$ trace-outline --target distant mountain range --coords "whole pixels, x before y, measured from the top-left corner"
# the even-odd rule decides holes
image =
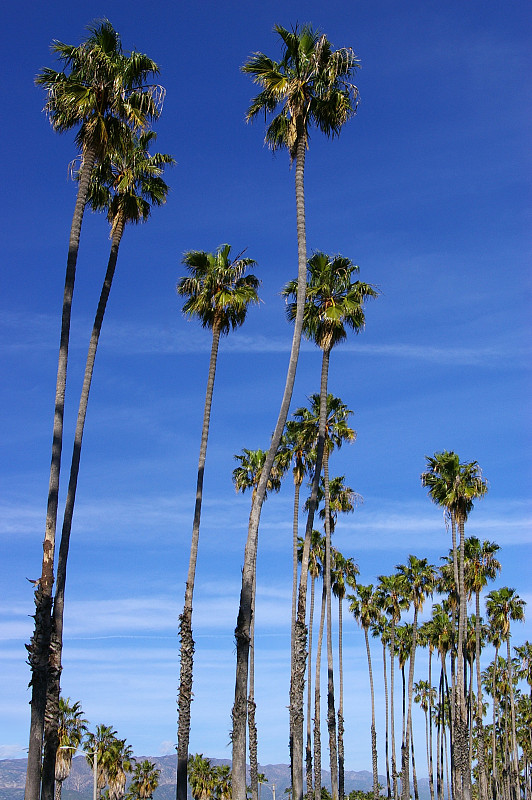
[[[23,800],[26,769],[26,759],[0,760],[0,800]],[[92,800],[92,773],[83,756],[78,756],[73,759],[70,776],[63,784],[62,800]],[[136,757],[137,762],[147,759],[154,763],[160,771],[160,784],[154,795],[154,800],[174,800],[176,789],[176,755],[168,755],[163,757],[143,756]],[[261,788],[262,800],[272,800],[274,786],[276,800],[283,800],[285,790],[290,784],[290,767],[285,764],[268,765],[259,765],[259,771],[265,774],[268,782]],[[354,789],[369,791],[372,787],[372,774],[368,771],[345,771],[345,792],[346,796]],[[427,779],[419,779],[419,800],[429,800],[430,796]],[[322,770],[322,784],[330,789],[330,773]],[[230,764],[230,760],[210,759],[212,765]],[[380,775],[380,784],[385,785],[386,779]]]

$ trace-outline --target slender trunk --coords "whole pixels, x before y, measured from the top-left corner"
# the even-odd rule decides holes
[[[212,342],[205,402],[198,467],[196,495],[190,555],[183,610],[179,618],[180,648],[180,676],[178,706],[177,784],[176,800],[187,800],[187,771],[190,728],[190,711],[192,695],[194,642],[192,635],[192,606],[200,527],[204,475],[213,392],[220,335],[220,324],[215,322],[212,329]]]
[[[91,149],[83,152],[83,161],[70,234],[64,290],[55,400],[52,449],[41,577],[35,591],[34,600],[36,608],[34,633],[27,648],[31,674],[31,715],[25,793],[25,800],[38,800],[41,786],[41,765],[44,731],[51,633],[52,593],[59,484],[63,431],[64,408],[67,371],[71,310],[82,221],[87,198],[89,182],[95,160],[95,152]]]
[[[306,287],[306,273],[307,265],[304,193],[305,138],[301,130],[297,144],[295,178],[298,246],[298,276],[297,307],[291,351],[284,392],[278,419],[258,485],[256,497],[250,514],[242,575],[242,584],[238,617],[235,632],[237,655],[235,683],[235,697],[232,715],[233,726],[232,735],[232,790],[234,800],[246,800],[246,778],[245,774],[246,760],[246,698],[248,678],[249,636],[251,613],[252,577],[255,569],[260,515],[269,476],[287,418],[295,379],[302,329]],[[292,800],[302,800],[302,733],[300,765],[301,779]],[[307,579],[304,573],[308,566],[308,554],[307,565],[302,564],[302,581]],[[303,627],[305,627],[305,616],[303,616]],[[305,665],[303,663],[303,684]]]
[[[409,739],[411,735],[412,723],[412,707],[414,676],[415,656],[417,640],[417,630],[418,608],[414,603],[414,614],[412,630],[412,644],[410,656],[408,683],[408,700],[406,730],[406,736],[402,756],[402,788],[404,800],[408,800],[410,792],[409,763]]]
[[[412,759],[412,770],[413,780],[414,796],[415,800],[419,800],[419,795],[417,777],[415,764],[414,743],[412,732],[410,732],[410,739]]]
[[[507,640],[507,654],[509,694],[510,700],[511,734],[511,751],[512,755],[510,773],[512,790],[515,800],[519,797],[519,764],[516,727],[515,700],[513,686],[513,673],[511,656],[510,637],[510,631],[508,631]]]
[[[394,710],[394,666],[395,658],[394,654],[395,644],[395,621],[392,617],[391,626],[391,635],[390,648],[391,654],[390,677],[390,713],[391,743],[391,765],[393,794],[394,800],[398,800],[397,783],[397,777],[395,751],[395,733]]]
[[[315,687],[314,738],[314,800],[321,800],[321,717],[320,713],[321,695],[320,687],[321,663],[322,646],[326,607],[326,590],[324,581],[322,592],[322,598],[319,630],[316,657]]]
[[[454,747],[458,781],[458,792],[456,800],[470,800],[471,780],[471,767],[469,761],[468,732],[465,697],[466,691],[463,652],[467,619],[466,596],[464,574],[464,552],[465,542],[464,521],[462,517],[457,520],[460,539],[458,567],[459,567],[458,583],[459,607],[457,657],[457,678]]]
[[[62,792],[62,781],[57,781],[55,782],[54,795],[54,800],[61,800]]]
[[[299,516],[299,500],[301,483],[295,478],[294,485],[293,531],[292,546],[292,596],[291,619],[291,674],[293,670],[295,655],[295,638],[296,623],[298,568],[298,540],[299,524],[298,520]],[[293,738],[292,723],[292,716],[289,714],[289,740],[291,743]],[[308,743],[307,745],[307,762],[308,760]]]
[[[311,574],[311,581],[310,605],[309,618],[308,647],[307,693],[307,728],[306,751],[306,773],[307,795],[308,800],[311,800],[313,792],[312,765],[312,748],[311,725],[311,712],[312,706],[311,702],[312,684],[312,645],[315,589],[315,575]]]
[[[338,800],[338,765],[335,710],[334,697],[333,655],[332,638],[332,608],[331,585],[331,538],[329,504],[329,490],[328,457],[327,449],[325,449],[323,457],[326,541],[325,552],[325,568],[324,577],[326,592],[327,640],[328,687],[327,694],[327,723],[329,738],[329,745],[331,780],[331,792],[332,800]],[[327,384],[322,381],[320,405],[326,404],[327,394]],[[327,375],[329,351],[323,350],[323,372]]]
[[[257,744],[257,730],[255,716],[256,704],[254,698],[254,658],[255,646],[254,641],[255,619],[255,602],[256,594],[254,585],[252,599],[252,612],[250,632],[249,673],[248,714],[249,748],[250,778],[251,796],[253,800],[258,800],[258,767]]]
[[[320,402],[320,413],[315,468],[311,493],[308,503],[308,511],[303,549],[298,598],[295,639],[295,655],[290,688],[290,712],[292,720],[290,750],[291,755],[293,800],[302,800],[303,776],[303,715],[307,633],[306,626],[306,609],[308,570],[311,539],[321,471],[324,455],[327,410],[326,405]],[[320,388],[320,398],[327,395],[327,381],[328,359],[323,355]]]
[[[339,697],[338,720],[338,788],[339,800],[344,800],[344,773],[345,767],[344,744],[344,728],[343,705],[343,640],[343,621],[342,608],[343,598],[341,592],[338,597],[338,608],[339,630],[338,634],[339,668]]]
[[[486,746],[483,722],[482,684],[481,675],[480,652],[480,593],[477,589],[476,594],[475,646],[477,688],[477,707],[476,712],[477,746],[478,776],[479,784],[479,800],[487,800],[488,796],[488,790],[486,766]]]
[[[495,654],[492,685],[493,714],[492,731],[492,792],[493,798],[497,798],[497,785],[498,781],[496,755],[496,722],[498,698],[496,692],[496,682],[497,674],[498,656],[499,648],[495,647]]]
[[[434,800],[434,784],[433,761],[433,738],[432,715],[432,682],[431,684],[432,676],[431,677],[432,669],[432,648],[429,644],[429,658],[428,673],[429,695],[429,758],[428,762],[429,778],[429,784],[431,800]]]
[[[60,680],[62,663],[64,600],[66,581],[68,554],[75,502],[83,436],[89,397],[97,349],[105,312],[115,272],[119,248],[125,225],[124,219],[121,215],[114,225],[110,252],[106,273],[102,287],[90,339],[78,410],[67,495],[64,512],[58,559],[56,589],[53,607],[49,670],[44,738],[44,755],[42,775],[41,800],[54,800],[55,767],[58,744]]]
[[[374,800],[378,800],[379,795],[378,776],[377,745],[376,740],[375,717],[374,688],[373,681],[371,655],[368,632],[367,628],[364,628],[365,640],[367,653],[371,704],[371,731],[372,753],[373,790],[373,794]]]
[[[387,798],[390,800],[391,796],[390,764],[389,753],[389,709],[388,688],[386,662],[386,645],[383,639],[383,668],[384,682],[385,704],[385,755],[386,765],[387,787]]]

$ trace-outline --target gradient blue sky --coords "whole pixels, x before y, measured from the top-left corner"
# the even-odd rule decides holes
[[[365,502],[337,528],[336,545],[359,564],[361,582],[369,583],[414,553],[437,562],[450,546],[441,512],[431,505],[419,483],[425,455],[447,448],[480,463],[491,490],[469,518],[468,533],[499,542],[503,572],[495,586],[512,585],[530,605],[530,375],[529,278],[530,10],[526,2],[353,0],[349,2],[190,3],[82,2],[21,3],[4,8],[3,154],[3,276],[0,310],[2,374],[1,503],[2,570],[0,722],[0,758],[24,756],[30,718],[24,644],[31,634],[32,590],[26,579],[40,575],[62,287],[75,188],[68,179],[68,164],[76,154],[71,136],[54,135],[42,111],[43,97],[32,81],[40,67],[55,65],[48,47],[53,38],[78,44],[89,21],[106,16],[121,33],[124,47],[145,51],[159,63],[167,93],[156,146],[179,162],[168,176],[172,189],[167,205],[144,227],[126,230],[98,355],[85,436],[67,587],[63,692],[80,701],[91,723],[112,724],[140,755],[172,752],[176,738],[177,624],[188,560],[197,458],[210,339],[197,323],[183,320],[175,290],[184,250],[214,249],[225,241],[257,260],[263,304],[251,310],[245,327],[224,341],[220,351],[209,445],[195,605],[196,665],[190,750],[227,758],[234,677],[233,638],[250,499],[235,496],[231,481],[235,452],[266,445],[278,411],[291,337],[279,291],[297,270],[293,176],[285,153],[272,156],[263,145],[263,123],[246,126],[243,118],[254,88],[239,69],[251,52],[281,53],[272,25],[311,21],[337,46],[352,46],[361,59],[359,111],[336,142],[313,133],[306,168],[308,247],[349,256],[383,295],[367,308],[367,329],[333,352],[329,388],[353,409],[358,439],[331,460],[331,474],[343,474]],[[291,482],[265,505],[260,536],[257,613],[257,688],[260,762],[288,762],[287,726],[290,594]],[[73,314],[64,457],[67,464],[87,341],[109,248],[106,220],[87,214],[83,227]],[[352,620],[346,619],[346,768],[370,768],[368,692],[363,638]],[[318,388],[320,354],[307,344],[301,355],[293,408]],[[515,630],[515,644],[532,636],[530,621]]]

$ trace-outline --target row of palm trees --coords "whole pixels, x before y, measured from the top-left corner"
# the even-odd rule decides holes
[[[150,760],[138,761],[133,757],[131,746],[117,736],[117,732],[110,726],[98,725],[95,732],[90,732],[79,701],[73,703],[67,698],[59,698],[59,744],[56,757],[55,770],[55,800],[61,800],[62,788],[64,782],[70,774],[73,755],[79,748],[83,749],[88,764],[95,773],[96,795],[104,800],[151,800],[159,782],[160,772]],[[126,793],[127,775],[132,776]]]

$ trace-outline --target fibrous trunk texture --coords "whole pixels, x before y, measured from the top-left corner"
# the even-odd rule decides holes
[[[188,750],[190,731],[190,715],[192,696],[194,644],[192,633],[192,606],[200,527],[204,472],[207,448],[212,400],[220,333],[220,323],[214,322],[212,330],[212,343],[204,411],[198,468],[195,506],[189,565],[185,594],[184,608],[180,618],[179,630],[181,643],[180,648],[180,676],[178,706],[177,785],[177,800],[187,800],[187,776]]]
[[[246,800],[246,721],[249,654],[253,577],[255,573],[260,515],[270,473],[279,445],[288,414],[293,390],[301,340],[306,289],[306,272],[307,266],[304,193],[305,139],[301,131],[297,145],[295,179],[298,248],[298,274],[297,307],[291,351],[283,397],[279,414],[250,514],[247,540],[245,549],[239,610],[235,632],[236,652],[235,698],[232,714],[232,787],[234,800]],[[301,792],[292,794],[293,800],[302,800],[302,782],[301,778]],[[297,647],[297,630],[293,641]],[[308,560],[306,568],[303,564],[302,573],[308,566]]]
[[[95,151],[91,149],[84,152],[77,195],[70,233],[63,302],[54,413],[52,449],[41,577],[36,587],[34,600],[36,606],[34,635],[27,646],[31,671],[31,716],[25,794],[25,800],[38,800],[41,786],[41,767],[50,651],[53,578],[59,485],[63,431],[64,406],[66,385],[71,311],[81,228],[87,197],[90,177],[95,160]]]

